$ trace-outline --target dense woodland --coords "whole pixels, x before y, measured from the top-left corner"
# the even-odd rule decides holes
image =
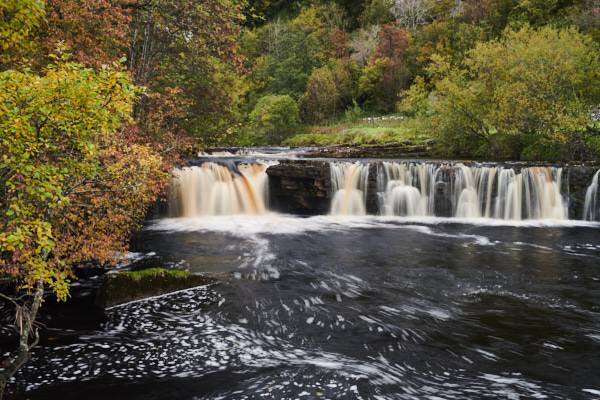
[[[405,138],[436,138],[439,152],[451,155],[538,160],[590,159],[597,156],[598,143],[595,117],[600,95],[598,84],[598,41],[600,37],[600,2],[596,0],[439,0],[267,1],[263,0],[237,1],[126,0],[78,1],[47,0],[44,15],[29,31],[16,31],[30,45],[5,48],[1,69],[12,69],[24,59],[36,73],[47,65],[59,42],[70,61],[89,67],[100,67],[123,58],[132,84],[146,89],[132,107],[137,130],[170,147],[174,136],[191,138],[190,145],[249,145],[311,143],[291,139],[293,135],[330,131],[326,127],[336,125],[347,128],[367,117],[394,114],[407,119],[397,124]],[[5,22],[27,1],[10,2],[3,13]],[[392,136],[362,140],[386,141],[399,139]]]
[[[166,185],[168,172],[186,152],[210,145],[238,145],[427,140],[440,155],[532,160],[562,160],[597,159],[600,151],[599,119],[600,91],[600,0],[351,0],[347,1],[217,0],[0,0],[0,277],[5,284],[0,297],[14,305],[21,337],[19,349],[0,372],[0,398],[6,382],[29,357],[29,349],[37,343],[35,319],[46,290],[52,289],[59,299],[66,299],[74,263],[92,259],[105,263],[126,252],[128,233],[140,225],[147,206],[158,199]],[[384,129],[372,130],[364,121],[389,121]],[[13,293],[5,287],[23,289]]]
[[[596,157],[599,144],[596,123],[596,108],[599,103],[598,52],[600,5],[599,1],[451,0],[371,0],[367,1],[305,2],[291,8],[282,2],[257,2],[253,5],[261,18],[245,25],[240,37],[240,53],[244,55],[246,72],[239,91],[241,114],[250,116],[250,120],[239,119],[250,126],[243,134],[277,142],[292,133],[315,132],[332,123],[348,128],[365,116],[395,113],[405,119],[396,125],[406,138],[436,138],[438,153],[449,155],[537,160],[587,159]],[[269,111],[285,99],[287,113]],[[299,120],[311,129],[293,127]]]

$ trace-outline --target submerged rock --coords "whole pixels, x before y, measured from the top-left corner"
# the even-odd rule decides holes
[[[194,287],[215,283],[217,278],[200,275],[195,275],[188,271],[172,270],[168,270],[160,268],[152,268],[139,271],[127,271],[105,275],[96,296],[95,305],[103,309],[133,301],[169,293]]]

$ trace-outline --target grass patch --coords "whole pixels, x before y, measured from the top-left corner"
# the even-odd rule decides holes
[[[304,132],[285,140],[282,144],[289,146],[302,146],[317,145],[321,146],[339,144],[354,144],[358,145],[373,144],[382,144],[407,141],[424,142],[429,138],[421,135],[415,135],[416,130],[413,120],[394,115],[388,116],[369,118],[365,118],[356,123],[341,122],[337,124],[332,124],[324,126],[311,126],[305,127]]]

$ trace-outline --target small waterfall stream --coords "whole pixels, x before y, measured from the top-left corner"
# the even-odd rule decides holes
[[[332,190],[334,194],[332,201],[331,214],[336,215],[355,215],[357,216],[366,215],[366,199],[368,180],[369,168],[368,164],[337,163],[330,163]]]
[[[587,221],[596,221],[600,216],[600,210],[598,202],[598,181],[600,170],[598,170],[594,176],[592,182],[588,188],[586,192],[583,219]]]
[[[470,167],[460,164],[453,166],[442,165],[438,167],[431,164],[418,163],[382,163],[379,170],[378,179],[380,209],[381,215],[418,216],[439,216],[461,218],[489,218],[505,220],[546,219],[563,220],[567,219],[567,208],[560,191],[562,168],[540,167],[524,167],[520,172],[502,167]],[[446,215],[441,215],[438,210],[451,209]]]
[[[568,220],[568,196],[562,193],[563,169],[559,167],[544,167],[540,166],[522,167],[474,165],[470,166],[461,163],[401,162],[328,162],[331,183],[330,214],[361,216],[369,213],[387,216],[416,217],[435,217],[469,219],[479,218],[512,221],[535,220]],[[214,162],[205,162],[200,165],[174,170],[172,174],[172,194],[168,214],[173,217],[185,217],[248,214],[260,215],[267,211],[269,194],[269,179],[266,171],[267,165],[244,162],[236,166],[232,164],[228,167]],[[598,172],[587,190],[582,219],[589,221],[599,220],[600,214],[598,208]],[[375,172],[374,177],[369,176],[371,167]]]
[[[383,162],[378,167],[378,192],[380,213],[384,215],[413,216],[424,216],[433,215],[434,211],[433,206],[434,205],[432,195],[435,190],[435,175],[434,166],[430,164],[414,164]]]
[[[268,166],[255,164],[243,164],[238,166],[239,174],[232,173],[227,167],[211,162],[205,162],[200,167],[194,166],[177,169],[172,172],[171,189],[171,202],[169,206],[169,215],[173,217],[188,217],[245,214],[264,214],[267,208],[268,196],[268,177],[265,172]]]

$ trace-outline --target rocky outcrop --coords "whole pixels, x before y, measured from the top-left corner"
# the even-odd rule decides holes
[[[277,165],[271,166],[266,170],[269,177],[270,209],[277,212],[305,215],[320,215],[329,213],[331,208],[331,201],[333,194],[331,180],[330,161],[318,160],[283,160]],[[377,192],[377,172],[376,163],[369,163],[369,174],[366,209],[368,213],[374,214],[378,213]]]
[[[118,305],[142,299],[165,294],[194,287],[215,283],[216,279],[213,277],[199,275],[195,275],[188,271],[169,270],[158,268],[153,268],[140,271],[126,271],[118,273],[113,273],[105,275],[96,296],[95,305],[102,309],[106,309]]]
[[[385,144],[361,145],[351,144],[324,146],[326,147],[317,147],[309,149],[303,156],[309,158],[371,158],[378,159],[408,158],[425,157],[430,156],[429,145],[416,145],[409,141],[404,142],[397,142]]]
[[[328,161],[306,160],[281,160],[279,164],[271,166],[266,170],[269,177],[270,209],[278,212],[305,215],[312,215],[325,214],[329,211],[332,192],[331,188],[330,165]]]
[[[598,166],[587,166],[583,165],[579,166],[566,167],[567,178],[566,181],[568,185],[569,211],[569,219],[582,219],[583,215],[585,200],[587,189],[591,183],[593,177],[598,170]]]

